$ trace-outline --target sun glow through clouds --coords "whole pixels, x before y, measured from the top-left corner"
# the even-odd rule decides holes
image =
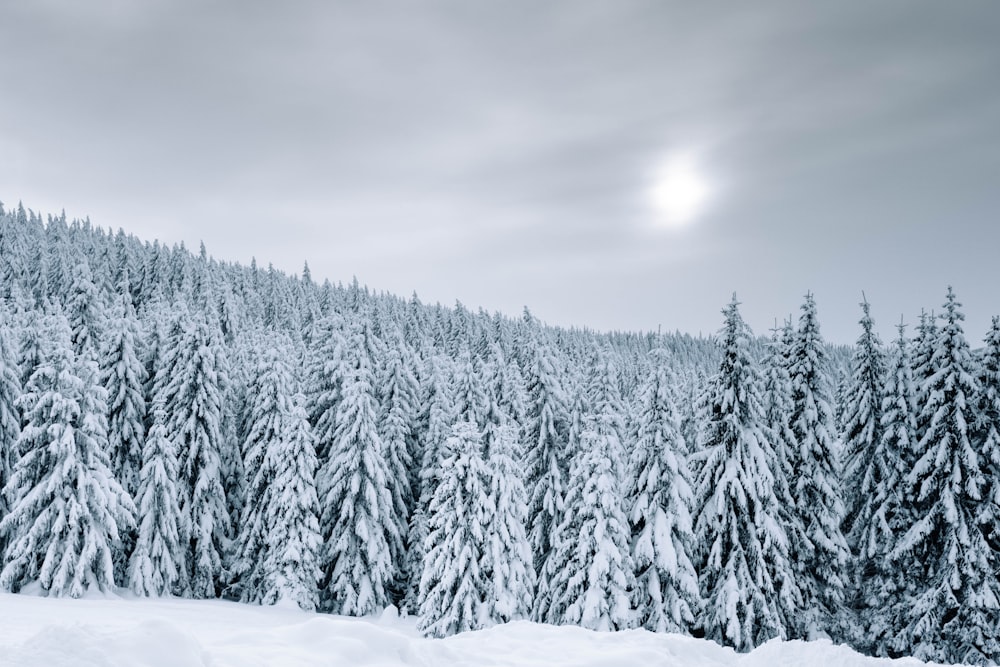
[[[668,160],[655,175],[654,183],[650,191],[650,201],[658,215],[660,225],[675,228],[686,226],[694,220],[703,208],[710,193],[710,188],[692,159],[687,156],[677,156]]]

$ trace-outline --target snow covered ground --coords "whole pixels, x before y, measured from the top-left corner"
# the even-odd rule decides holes
[[[364,666],[490,666],[673,667],[786,667],[849,667],[867,665],[921,666],[918,660],[886,661],[863,657],[845,647],[823,642],[771,642],[744,656],[710,642],[676,635],[659,635],[643,631],[598,633],[573,627],[557,627],[521,622],[440,640],[424,639],[415,631],[413,621],[388,614],[376,619],[358,619],[306,613],[290,608],[258,607],[223,601],[92,598],[78,600],[42,598],[26,595],[0,594],[0,665],[60,667],[147,667]]]

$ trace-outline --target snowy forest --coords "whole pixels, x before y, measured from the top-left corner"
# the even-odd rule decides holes
[[[867,301],[860,304],[857,343],[848,349],[823,342],[814,297],[806,293],[799,314],[761,337],[741,319],[737,297],[722,309],[718,336],[588,331],[545,326],[526,309],[520,318],[437,305],[313,279],[306,264],[300,275],[228,262],[80,222],[18,208],[0,211],[0,588],[60,597],[127,588],[136,596],[218,597],[361,617],[394,605],[429,636],[439,637],[519,619],[605,630],[637,628],[705,637],[744,652],[772,638],[831,638],[869,654],[988,665],[1000,658],[1000,320],[980,340],[966,338],[960,302],[949,287],[938,307],[885,343],[878,338]]]

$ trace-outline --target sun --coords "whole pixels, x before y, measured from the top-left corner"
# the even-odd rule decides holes
[[[693,160],[685,155],[669,159],[655,175],[654,182],[650,190],[650,201],[657,213],[661,224],[671,227],[682,227],[691,223],[703,208],[710,194],[710,188]]]

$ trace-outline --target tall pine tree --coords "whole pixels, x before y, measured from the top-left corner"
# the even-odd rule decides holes
[[[420,586],[420,614],[417,627],[422,632],[433,637],[445,637],[456,633],[485,627],[490,621],[488,598],[493,591],[487,563],[488,525],[495,510],[491,503],[489,474],[481,452],[482,444],[478,425],[468,422],[457,422],[445,444],[442,462],[443,476],[432,498],[429,510],[429,533],[425,546],[426,553]]]
[[[791,557],[797,568],[797,582],[803,597],[801,612],[796,615],[793,637],[811,638],[823,632],[839,635],[840,609],[844,601],[845,572],[850,552],[840,526],[844,514],[833,412],[831,404],[825,344],[820,334],[813,294],[807,294],[789,356],[792,409],[789,425],[796,443],[793,467],[797,476],[792,490],[796,513],[796,528],[791,532]]]
[[[787,637],[786,619],[793,617],[799,603],[794,570],[789,560],[787,538],[778,516],[779,499],[775,494],[774,470],[777,466],[765,427],[760,374],[749,352],[751,333],[739,314],[736,297],[724,310],[725,322],[718,339],[724,356],[709,389],[707,420],[703,428],[698,456],[704,459],[700,469],[695,498],[696,516],[695,533],[702,550],[698,568],[701,592],[705,606],[699,623],[707,637],[745,652],[774,637]]]
[[[333,613],[349,615],[366,615],[378,612],[391,602],[389,595],[396,571],[391,554],[400,552],[402,540],[388,482],[390,473],[384,446],[376,425],[377,410],[372,363],[369,355],[371,330],[366,322],[351,322],[345,374],[342,387],[342,399],[336,410],[334,439],[330,444],[329,459],[320,471],[318,484],[322,509],[321,528],[326,548],[323,559],[325,574],[322,595],[325,608]]]
[[[4,493],[11,501],[10,513],[0,521],[0,531],[8,539],[0,585],[15,592],[34,580],[50,595],[79,597],[92,587],[106,592],[114,586],[113,555],[119,547],[120,530],[132,526],[136,508],[110,472],[106,451],[105,391],[98,385],[96,364],[85,358],[79,360],[73,352],[69,323],[59,311],[47,317],[43,357],[18,401],[26,422],[18,440],[19,458]]]
[[[632,551],[636,574],[636,607],[640,615],[639,622],[644,628],[658,632],[689,632],[701,608],[698,581],[691,558],[695,546],[691,513],[693,498],[690,477],[684,453],[686,449],[680,430],[680,421],[673,398],[674,383],[668,368],[665,350],[657,349],[651,355],[653,366],[640,394],[636,445],[629,476],[630,521],[632,529]]]
[[[918,443],[919,458],[906,479],[915,502],[913,524],[896,548],[897,555],[906,556],[912,583],[912,595],[899,598],[901,624],[892,645],[921,659],[955,663],[993,664],[1000,656],[1000,588],[996,576],[1000,563],[995,552],[986,540],[979,522],[986,484],[982,456],[971,437],[973,399],[978,393],[974,362],[961,325],[964,317],[953,291],[949,287],[932,362],[934,369],[921,393],[927,400],[920,408],[921,419],[928,427]]]

